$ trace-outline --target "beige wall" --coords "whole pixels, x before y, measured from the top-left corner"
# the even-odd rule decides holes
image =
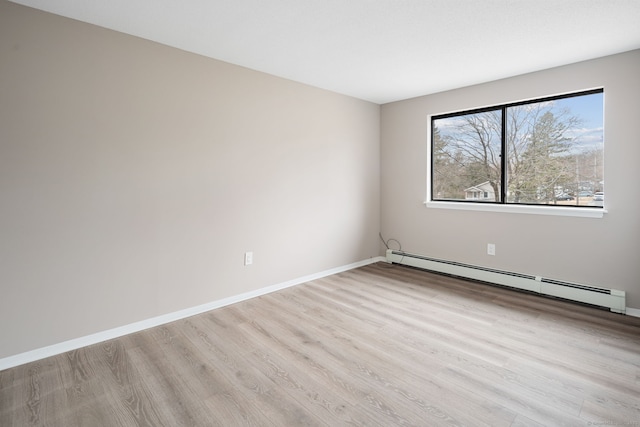
[[[383,105],[381,115],[381,228],[385,238],[397,238],[405,251],[443,259],[613,288],[627,291],[627,306],[640,309],[640,198],[636,189],[640,167],[640,139],[638,132],[640,112],[640,50],[628,53],[409,100]],[[601,219],[433,209],[425,207],[428,115],[514,101],[597,87],[605,87],[605,186],[607,214]],[[487,243],[496,243],[496,256],[486,255]]]
[[[122,34],[0,1],[0,358],[247,292],[379,255],[379,139],[380,106],[209,59]],[[254,266],[243,267],[243,252],[254,251]]]

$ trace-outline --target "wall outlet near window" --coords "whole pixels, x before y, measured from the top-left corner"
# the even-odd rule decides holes
[[[495,244],[491,243],[488,243],[487,246],[487,254],[490,255],[495,256]]]
[[[253,263],[253,253],[251,252],[245,252],[244,257],[244,264],[245,266],[250,265]]]

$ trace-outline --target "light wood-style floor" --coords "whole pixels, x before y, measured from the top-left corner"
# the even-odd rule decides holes
[[[317,426],[535,426],[640,425],[640,319],[583,306],[437,275],[405,267],[378,263],[315,281],[142,332],[0,372],[0,426]]]

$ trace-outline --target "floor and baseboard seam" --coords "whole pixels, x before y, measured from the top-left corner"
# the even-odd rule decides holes
[[[0,359],[0,371],[67,352],[72,350],[106,341],[199,314],[215,309],[311,281],[381,261],[385,261],[385,258],[380,256],[371,258],[280,283],[226,298],[136,322],[93,334],[58,343]]]

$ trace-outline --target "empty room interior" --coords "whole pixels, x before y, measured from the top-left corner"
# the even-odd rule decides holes
[[[489,426],[640,425],[640,199],[634,190],[640,163],[640,2],[619,0],[533,1],[271,1],[103,2],[0,0],[0,425],[268,425],[485,425]]]

